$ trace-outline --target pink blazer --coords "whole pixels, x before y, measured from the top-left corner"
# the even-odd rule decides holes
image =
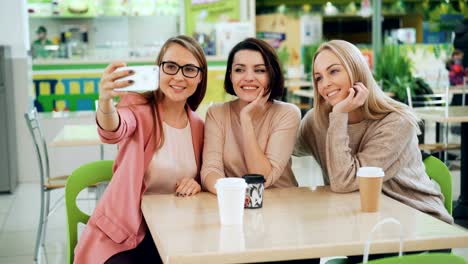
[[[74,263],[80,264],[103,263],[117,253],[135,248],[144,238],[147,227],[143,220],[142,213],[140,206],[142,196],[147,188],[144,184],[144,174],[155,151],[155,134],[153,130],[153,120],[152,107],[147,103],[145,98],[138,94],[130,94],[123,97],[121,101],[124,105],[133,105],[129,107],[120,107],[118,111],[120,116],[120,125],[117,131],[110,132],[97,128],[103,143],[119,144],[119,150],[113,168],[114,173],[112,179],[90,218],[84,231],[81,236],[75,249]],[[200,171],[204,124],[197,114],[188,108],[188,115],[191,128],[193,145],[198,171]],[[159,129],[156,125],[156,133],[159,134]],[[199,175],[196,180],[200,182]]]

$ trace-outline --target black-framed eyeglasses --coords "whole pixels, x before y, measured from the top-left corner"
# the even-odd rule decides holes
[[[202,69],[201,68],[191,64],[188,64],[181,66],[174,62],[169,61],[165,61],[161,63],[160,67],[162,68],[163,72],[169,75],[176,75],[180,69],[182,69],[182,73],[185,77],[189,78],[193,78],[197,77],[197,76]]]

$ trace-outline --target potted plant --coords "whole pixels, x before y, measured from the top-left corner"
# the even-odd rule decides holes
[[[394,94],[394,98],[402,102],[407,103],[407,96],[406,87],[410,87],[412,95],[419,94],[425,94],[432,93],[432,91],[422,78],[414,78],[411,72],[412,64],[408,57],[401,51],[399,45],[390,45],[386,44],[382,49],[380,53],[376,56],[374,72],[376,80],[381,81],[383,90]]]

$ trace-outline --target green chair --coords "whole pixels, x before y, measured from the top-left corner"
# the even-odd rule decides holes
[[[346,258],[348,257],[336,257],[338,258],[334,258],[329,260],[324,263],[326,264],[347,264],[348,259]]]
[[[429,253],[425,254],[420,254],[406,255],[399,257],[398,256],[392,257],[373,260],[366,263],[371,264],[418,264],[422,263],[427,264],[440,264],[444,263],[457,264],[464,264],[468,263],[464,258],[452,254],[434,253]]]
[[[112,177],[113,173],[112,169],[113,161],[109,160],[101,160],[99,161],[91,162],[81,166],[72,172],[67,181],[65,188],[65,199],[67,219],[68,235],[68,263],[73,263],[74,253],[74,249],[77,243],[78,235],[78,223],[86,224],[90,216],[81,211],[76,204],[76,200],[79,193],[84,189],[102,182],[109,181]]]
[[[433,156],[428,156],[423,161],[425,165],[426,171],[429,177],[438,183],[441,189],[441,191],[444,197],[444,205],[448,212],[452,215],[452,177],[450,172],[446,165],[442,161],[437,158]]]
[[[444,205],[448,212],[452,215],[452,177],[450,172],[446,165],[442,161],[437,158],[433,156],[428,156],[423,161],[425,166],[426,172],[428,176],[439,184],[442,193],[444,197]],[[337,258],[328,260],[325,264],[347,264],[347,258],[339,257]],[[406,263],[405,261],[401,263]]]

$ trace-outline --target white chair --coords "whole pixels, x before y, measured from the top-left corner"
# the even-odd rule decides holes
[[[44,248],[48,218],[57,208],[63,201],[63,195],[56,201],[52,207],[50,205],[50,194],[51,192],[65,187],[68,176],[50,177],[49,157],[46,140],[45,139],[39,122],[37,110],[35,108],[24,114],[25,119],[34,143],[34,150],[36,154],[39,169],[40,185],[40,201],[41,201],[39,221],[34,256],[34,261],[38,261],[40,257],[40,247]]]
[[[418,95],[412,95],[410,88],[406,86],[407,97],[408,101],[408,105],[412,108],[416,107],[420,107],[443,106],[448,107],[448,97],[449,99],[448,87],[446,88],[445,93],[430,94]],[[443,162],[447,162],[447,150],[460,150],[461,144],[448,143],[449,129],[448,124],[444,124],[442,129],[443,131],[443,142],[438,142],[430,144],[419,144],[419,149],[429,153],[438,153],[443,152],[444,154]],[[440,129],[436,126],[437,131]]]

